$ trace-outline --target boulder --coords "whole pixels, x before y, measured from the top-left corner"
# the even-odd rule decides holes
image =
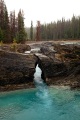
[[[74,60],[66,62],[62,62],[58,60],[55,58],[53,60],[47,56],[42,54],[36,54],[36,55],[38,58],[39,67],[41,68],[42,72],[42,78],[44,79],[44,83],[45,82],[49,85],[67,85],[71,87],[72,88],[80,88],[80,60],[76,59],[78,60]]]
[[[24,44],[20,44],[18,45],[17,46],[17,52],[22,53],[24,53],[26,51],[30,51],[31,49],[32,48],[28,45]]]
[[[44,74],[45,79],[46,78],[49,78],[57,76],[62,76],[66,75],[67,71],[66,65],[63,63],[54,58],[54,60],[51,59],[47,56],[39,54],[36,54],[37,58],[38,56],[39,65],[42,70]]]
[[[47,56],[52,59],[54,59],[56,51],[52,48],[54,47],[41,47],[40,49],[41,53]]]
[[[34,74],[35,70],[36,58],[35,56],[31,54],[27,55],[18,53],[13,53],[0,50],[0,86],[9,85],[16,84],[14,85],[20,84],[27,83],[25,84],[33,83]]]
[[[56,51],[55,57],[61,61],[63,62],[67,61],[71,61],[77,59],[79,60],[80,58],[80,44],[61,44],[63,45],[59,44],[54,44],[54,48]]]
[[[35,55],[37,56],[39,65],[42,70],[42,77],[47,84],[50,85],[67,85],[71,87],[72,88],[80,88],[80,44],[69,44],[53,43],[46,42],[41,45],[40,44],[40,49],[41,53],[36,53]]]
[[[31,47],[30,46],[25,44],[20,44],[14,43],[9,45],[5,44],[2,44],[4,45],[0,46],[1,51],[2,50],[14,52],[24,53],[26,51],[30,51],[31,49]]]

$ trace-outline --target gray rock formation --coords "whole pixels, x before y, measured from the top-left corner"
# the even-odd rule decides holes
[[[33,81],[33,77],[35,70],[35,64],[36,66],[37,62],[42,70],[42,77],[47,84],[50,85],[70,85],[72,89],[73,88],[80,88],[80,45],[74,44],[76,45],[70,44],[72,45],[64,44],[64,45],[49,43],[49,45],[48,42],[36,46],[36,44],[32,45],[32,50],[38,48],[38,47],[40,48],[40,52],[36,53],[34,50],[31,55],[31,53],[27,54],[23,54],[10,52],[10,48],[2,47],[5,48],[5,51],[0,50],[0,90],[18,89],[31,87],[34,86]],[[23,52],[27,50],[30,50],[30,47],[27,49],[25,45],[18,46],[15,50],[22,53]],[[34,53],[35,55],[35,56],[33,55]]]
[[[75,44],[73,45],[74,44],[68,45],[68,44],[66,45],[54,44],[54,48],[56,52],[53,52],[55,51],[50,49],[51,46],[47,47],[48,46],[41,47],[41,53],[43,54],[36,54],[37,58],[38,56],[39,65],[43,72],[43,75],[42,75],[48,85],[68,85],[72,87],[70,88],[80,88],[80,45]],[[53,45],[52,46],[53,48]]]
[[[31,83],[32,85],[33,81],[33,77],[35,70],[36,58],[35,56],[31,54],[27,55],[17,53],[13,53],[0,50],[0,86],[10,85],[17,84],[15,85],[20,84],[26,83],[27,84]]]
[[[30,51],[31,49],[32,48],[28,45],[22,44],[13,44],[15,43],[8,45],[2,44],[4,45],[0,46],[1,51],[2,50],[8,51],[11,52],[9,51],[14,52],[24,53],[26,51]]]

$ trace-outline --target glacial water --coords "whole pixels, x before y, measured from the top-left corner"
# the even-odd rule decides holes
[[[41,71],[37,65],[36,70],[36,71],[34,75],[34,81],[36,86],[37,87],[33,89],[21,90],[9,92],[0,93],[0,120],[80,120],[80,91],[74,90],[71,91],[69,88],[65,87],[50,87],[48,88],[41,78]]]

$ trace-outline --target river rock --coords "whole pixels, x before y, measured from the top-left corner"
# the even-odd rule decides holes
[[[56,51],[55,57],[61,61],[63,62],[75,60],[73,59],[80,59],[80,44],[54,44],[54,48]]]
[[[4,45],[0,46],[1,51],[2,50],[14,52],[24,53],[26,51],[30,51],[31,49],[31,47],[30,46],[25,44],[20,44],[14,43],[9,45],[5,44],[2,44]]]
[[[31,54],[27,55],[23,54],[15,53],[8,52],[0,50],[0,86],[9,85],[16,84],[14,85],[20,84],[27,83],[25,84],[33,83],[34,74],[35,70],[36,58],[35,56]]]
[[[20,44],[18,45],[17,46],[17,52],[22,53],[24,53],[26,51],[30,51],[31,49],[32,48],[28,45],[24,44]]]
[[[66,85],[71,87],[72,88],[80,88],[80,44],[73,44],[67,43],[66,45],[66,42],[64,43],[59,42],[59,43],[46,42],[41,44],[40,45],[39,47],[41,52],[40,54],[38,53],[34,54],[37,56],[40,68],[42,69],[42,76],[45,81],[48,85]],[[35,46],[36,48],[36,45]]]
[[[37,58],[38,56],[39,65],[42,70],[44,74],[45,78],[49,78],[57,76],[62,76],[66,75],[67,69],[65,64],[61,62],[54,58],[54,60],[51,59],[47,56],[39,54],[36,54]]]
[[[54,47],[41,47],[40,49],[41,53],[51,58],[52,59],[54,59],[56,51],[52,48]]]

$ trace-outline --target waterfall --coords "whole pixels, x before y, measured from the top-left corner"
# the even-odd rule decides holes
[[[42,72],[37,63],[35,74],[34,72],[34,80],[36,85],[43,84],[44,84],[43,81],[43,79],[41,77]]]
[[[37,89],[36,95],[39,99],[40,97],[41,102],[43,103],[46,108],[50,108],[52,103],[52,102],[49,92],[48,88],[46,84],[45,82],[44,84],[44,81],[41,77],[42,72],[37,63],[35,74],[34,72],[34,79],[35,85]]]
[[[37,63],[35,74],[34,72],[34,79],[35,85],[38,90],[37,94],[38,96],[43,98],[44,96],[44,98],[48,96],[48,91],[46,83],[44,83],[44,81],[41,77],[42,72]]]

